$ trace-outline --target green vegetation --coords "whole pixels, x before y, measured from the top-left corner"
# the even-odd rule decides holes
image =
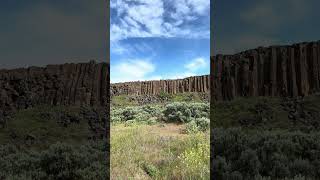
[[[93,117],[99,122],[95,122],[87,115],[97,115],[92,108],[40,106],[29,109],[17,111],[7,122],[6,128],[0,129],[0,179],[88,179],[105,179],[107,175],[106,146],[103,139],[96,138],[89,124],[94,124],[98,127],[103,125],[102,117]]]
[[[171,102],[176,96],[162,93],[160,97],[168,100],[164,102],[137,106],[116,106],[111,109],[111,172],[111,179],[205,179],[209,179],[210,170],[209,165],[210,158],[209,133],[209,103],[191,102]]]
[[[317,120],[320,116],[320,96],[314,95],[306,97],[302,100],[285,98],[267,97],[238,98],[232,101],[220,102],[214,104],[214,109],[213,114],[215,121],[215,126],[218,127],[250,127],[265,129],[281,129],[302,130],[317,129],[320,125],[320,121]]]
[[[129,97],[125,95],[118,95],[120,96],[116,96],[112,97],[112,106],[115,107],[120,107],[118,106],[122,107],[131,106],[138,105],[137,102],[133,101],[129,101],[131,100],[127,98]]]
[[[214,163],[213,170],[215,179],[252,179],[260,176],[273,179],[293,178],[299,176],[309,179],[315,179],[320,176],[320,132],[304,133],[297,131],[291,132],[282,130],[276,131],[260,131],[258,132],[253,130],[248,132],[240,128],[216,129],[213,130],[213,138],[212,142],[214,145]]]
[[[0,179],[22,179],[26,180],[43,179],[50,179],[54,180],[63,179],[105,179],[107,176],[107,161],[105,161],[106,155],[106,144],[91,142],[93,143],[87,143],[83,145],[70,145],[66,143],[58,143],[50,145],[48,149],[40,151],[35,151],[27,148],[21,149],[13,145],[0,145]]]
[[[70,107],[67,111],[68,115],[72,116],[80,122],[69,123],[66,128],[63,121],[65,111],[66,107],[51,107],[45,106],[43,107],[38,107],[30,109],[18,111],[12,119],[8,120],[6,128],[0,130],[0,141],[3,143],[8,143],[21,144],[25,143],[25,139],[28,137],[34,139],[32,143],[32,147],[39,148],[47,148],[48,145],[62,140],[67,143],[76,144],[82,143],[83,141],[87,141],[87,138],[90,133],[88,126],[88,121],[81,119],[80,115],[76,113],[80,110],[75,108]]]
[[[212,137],[211,141],[214,153],[213,162],[213,172],[215,179],[298,179],[317,179],[320,175],[320,140],[319,125],[320,113],[320,96],[314,95],[303,98],[282,98],[260,97],[240,98],[227,102],[219,102],[214,105],[213,117],[215,120],[215,127],[212,131]]]
[[[123,124],[117,125],[111,127],[111,178],[118,179],[151,179],[209,179],[210,170],[209,167],[209,154],[210,149],[209,144],[209,133],[181,134],[179,130],[183,130],[183,125],[179,126],[174,124],[156,125],[140,125],[124,126]]]
[[[164,105],[149,105],[119,108],[112,108],[111,113],[111,124],[123,123],[130,124],[134,123],[143,124],[150,124],[148,125],[159,123],[193,123],[199,131],[205,131],[209,129],[209,103],[196,103],[174,102],[176,103],[171,103]]]
[[[117,107],[139,106],[141,105],[148,104],[162,104],[176,102],[185,102],[190,103],[199,102],[197,103],[209,102],[209,98],[207,93],[202,93],[188,92],[175,94],[171,94],[164,92],[160,92],[160,94],[156,95],[123,95],[113,96],[111,100],[111,106],[116,108]]]

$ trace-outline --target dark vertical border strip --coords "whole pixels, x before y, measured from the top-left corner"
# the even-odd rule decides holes
[[[214,4],[215,0],[210,0],[210,179],[214,179],[213,174],[213,165],[214,149],[212,139],[213,141],[213,133],[212,133],[214,126],[213,111],[214,103],[213,105],[214,100],[213,91],[213,75],[214,69],[213,65],[214,47],[214,28],[213,24],[214,16]]]
[[[106,106],[106,110],[107,116],[105,124],[106,134],[106,147],[107,151],[106,155],[107,165],[107,179],[110,179],[110,0],[105,0],[106,2],[106,13],[105,17],[106,19],[104,23],[107,25],[103,26],[106,28],[106,49],[107,75],[106,74],[107,82],[107,86],[106,101],[107,99]]]

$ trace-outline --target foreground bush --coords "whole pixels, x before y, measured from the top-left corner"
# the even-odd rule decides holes
[[[164,115],[167,121],[172,122],[182,122],[186,123],[196,119],[196,118],[209,117],[209,108],[210,110],[209,104],[205,103],[188,103],[180,102],[176,102],[174,103],[168,104],[163,112]]]
[[[264,178],[277,179],[291,178],[302,179],[317,179],[320,175],[320,133],[316,132],[312,133],[303,133],[298,131],[288,132],[283,130],[275,131],[259,131],[259,134],[255,131],[249,132],[239,128],[221,129],[217,128],[212,131],[212,135],[213,139],[211,141],[214,155],[213,160],[213,172],[215,179],[259,179],[258,177]]]
[[[51,145],[47,150],[38,152],[26,149],[18,149],[14,146],[10,145],[4,145],[0,146],[0,179],[67,179],[71,180],[76,179],[106,179],[107,173],[106,149],[106,145],[101,143],[97,144],[88,144],[80,146],[74,146],[61,143]]]
[[[151,105],[132,107],[119,108],[115,108],[111,110],[111,122],[115,123],[116,122],[125,122],[129,121],[131,123],[132,121],[137,122],[144,122],[149,123],[155,121],[153,120],[159,121],[176,122],[178,123],[182,122],[186,123],[190,122],[194,120],[197,122],[199,121],[199,127],[200,125],[202,130],[206,125],[201,124],[201,118],[209,118],[209,103],[191,103],[177,102],[175,103],[170,103],[165,106],[157,105]]]
[[[203,117],[202,118],[198,118],[194,120],[190,121],[192,122],[187,123],[186,128],[187,133],[193,133],[200,132],[198,131],[204,132],[208,130],[209,130],[210,126],[210,119]]]

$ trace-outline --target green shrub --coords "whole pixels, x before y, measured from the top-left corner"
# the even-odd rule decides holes
[[[209,118],[209,103],[183,103],[177,102],[168,104],[164,107],[160,105],[149,105],[133,107],[119,108],[113,108],[111,111],[111,123],[121,122],[125,122],[131,120],[141,123],[153,124],[158,121],[165,120],[168,122],[183,122],[187,123],[193,120],[195,120],[202,131],[207,130],[208,120],[202,118]]]
[[[213,172],[217,180],[222,179],[230,179],[231,175],[240,178],[240,174],[243,179],[312,179],[319,177],[320,153],[320,133],[318,132],[303,133],[299,131],[273,130],[274,131],[266,130],[262,131],[252,130],[244,130],[240,128],[216,128],[212,130],[211,149],[214,153],[212,161],[218,163],[213,165]]]
[[[203,132],[206,131],[210,128],[210,119],[209,119],[205,117],[203,117],[195,119],[195,121],[200,132],[201,131]]]
[[[172,99],[174,97],[172,95],[163,91],[161,91],[158,96],[161,100],[167,100],[167,101]]]
[[[0,165],[0,177],[7,179],[71,179],[69,180],[78,179],[105,179],[107,175],[107,162],[105,161],[106,153],[106,145],[102,143],[94,144],[96,143],[91,143],[79,146],[65,144],[63,143],[52,144],[48,149],[41,151],[36,151],[28,149],[19,149],[19,152],[14,146],[0,145],[1,152]]]
[[[208,118],[209,116],[209,104],[203,103],[190,103],[180,102],[177,102],[173,103],[166,105],[165,109],[163,112],[164,116],[168,122],[180,122],[187,123],[197,118],[206,117]]]
[[[186,132],[189,133],[195,133],[199,131],[198,127],[195,121],[192,121],[186,124]]]
[[[207,131],[210,127],[210,120],[207,118],[203,117],[201,118],[197,118],[194,120],[193,120],[186,124],[186,129],[187,133],[195,133],[200,131],[203,132]]]

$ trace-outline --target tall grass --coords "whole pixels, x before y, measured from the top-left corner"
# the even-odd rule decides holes
[[[209,179],[209,154],[210,149],[209,144],[209,137],[208,133],[197,133],[184,136],[166,136],[163,134],[152,133],[150,130],[150,126],[144,125],[134,125],[126,128],[124,125],[111,126],[111,178],[114,179],[164,179]]]

